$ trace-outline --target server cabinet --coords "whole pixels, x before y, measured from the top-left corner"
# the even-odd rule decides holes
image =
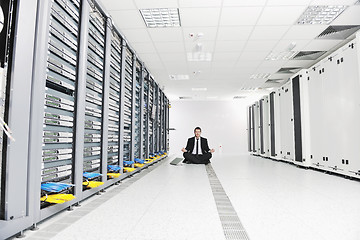
[[[253,150],[254,154],[259,155],[260,153],[260,111],[259,102],[256,102],[253,106],[253,111],[254,117],[253,121],[254,125],[254,148]]]
[[[247,129],[248,145],[248,152],[252,152],[252,108],[253,107],[249,106],[247,108]]]
[[[302,132],[301,112],[300,85],[300,76],[298,75],[291,79],[292,83],[292,87],[293,97],[292,101],[293,105],[294,135],[294,147],[295,152],[294,156],[294,160],[298,162],[302,162],[303,160],[303,156],[302,137],[303,139]]]
[[[281,89],[280,101],[281,101],[280,111],[281,115],[280,121],[281,144],[282,159],[286,161],[294,161],[294,136],[293,115],[292,92],[291,82],[286,83]]]
[[[122,157],[120,147],[120,135],[122,131],[120,127],[121,107],[121,90],[122,54],[122,39],[117,32],[113,29],[111,33],[110,58],[109,95],[108,103],[109,108],[108,113],[108,148],[107,165],[123,166],[121,161]]]
[[[260,153],[261,156],[267,157],[270,155],[269,144],[269,102],[268,98],[270,97],[266,96],[264,98],[260,100],[260,126],[260,132],[261,144],[262,145]]]
[[[276,150],[275,145],[276,143],[275,138],[276,140],[275,123],[275,97],[276,93],[275,92],[271,92],[269,96],[269,134],[270,156],[272,157],[276,157]]]
[[[335,142],[338,146],[339,157],[332,167],[337,166],[338,169],[344,169],[345,175],[360,178],[360,163],[359,159],[360,153],[360,141],[359,137],[360,133],[360,127],[358,123],[360,122],[360,112],[359,108],[360,100],[360,72],[359,68],[360,64],[359,59],[359,40],[355,39],[344,46],[337,51],[338,55],[334,55],[333,60],[337,74],[337,79],[339,88],[337,90],[339,97],[337,118],[338,122],[337,128],[338,130],[337,142]]]
[[[133,137],[133,155],[132,160],[135,158],[140,158],[141,142],[141,124],[142,126],[141,117],[141,110],[142,112],[141,103],[141,94],[142,90],[141,86],[142,82],[142,67],[140,62],[136,60],[135,65],[135,78],[133,84],[133,117],[134,115],[133,122],[132,131]]]
[[[274,116],[275,142],[274,147],[275,145],[275,154],[274,158],[277,159],[282,159],[282,153],[283,155],[281,141],[282,141],[281,128],[281,100],[280,102],[281,96],[281,89],[277,89],[275,93],[274,102]]]
[[[146,159],[147,158],[149,157],[149,133],[150,117],[151,111],[150,113],[149,103],[149,99],[150,79],[150,75],[145,69],[144,73],[143,90],[143,102],[142,106],[143,110],[143,120],[142,124],[143,134],[143,145],[142,158]]]

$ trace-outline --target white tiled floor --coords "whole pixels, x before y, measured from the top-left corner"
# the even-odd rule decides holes
[[[292,165],[261,158],[246,155],[230,156],[214,155],[212,165],[241,220],[251,240],[354,240],[360,240],[360,182],[348,180],[341,177],[327,175],[317,171],[298,168]],[[207,239],[219,240],[224,239],[223,232],[204,165],[191,165],[173,166],[167,163],[173,160],[169,158],[166,162],[124,190],[116,194],[109,200],[105,202],[50,239],[56,240],[71,239],[123,239],[132,240],[155,239],[192,239],[196,240]],[[45,228],[52,222],[61,226],[61,218],[74,219],[69,217],[71,213],[63,213],[40,226],[40,231],[33,233],[27,234],[29,239],[47,239]],[[96,196],[88,203],[77,209],[72,213],[81,213],[82,209],[88,209],[92,201],[101,200]],[[103,195],[111,194],[112,189]]]

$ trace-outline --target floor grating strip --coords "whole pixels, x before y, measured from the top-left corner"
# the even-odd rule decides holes
[[[230,200],[224,190],[218,178],[217,177],[215,172],[211,165],[212,164],[207,164],[206,169],[213,194],[214,198],[217,208],[220,220],[223,228],[225,239],[230,240],[248,240],[250,239],[241,222],[235,210],[232,205]]]

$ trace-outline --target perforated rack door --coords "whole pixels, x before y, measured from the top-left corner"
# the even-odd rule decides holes
[[[133,85],[134,87],[133,92],[134,100],[133,98],[134,104],[133,103],[134,110],[133,108],[134,118],[134,130],[133,128],[134,137],[133,142],[134,140],[134,158],[140,158],[141,146],[141,124],[142,126],[141,119],[141,96],[142,88],[141,86],[142,82],[141,77],[142,79],[142,67],[140,62],[136,60],[136,72],[135,81]]]
[[[72,183],[73,161],[73,141],[74,123],[75,95],[77,76],[77,61],[78,49],[79,27],[79,15],[80,3],[76,0],[56,0],[51,3],[49,26],[49,32],[47,46],[48,50],[46,58],[47,62],[46,77],[46,84],[44,100],[45,106],[44,118],[42,159],[41,182],[61,182]],[[44,202],[41,205],[42,208],[50,205]],[[73,191],[71,189],[67,189],[68,193]],[[42,196],[46,193],[42,191]]]
[[[107,165],[120,165],[119,159],[119,146],[120,142],[119,138],[120,124],[120,104],[121,82],[121,73],[122,55],[122,51],[121,47],[122,39],[114,32],[112,33],[111,42],[110,75],[109,108],[108,121],[109,119],[108,128],[108,154]]]
[[[105,28],[106,20],[100,11],[94,5],[89,17],[88,34],[87,65],[86,86],[85,109],[84,145],[83,154],[83,172],[94,172],[101,173],[101,161],[102,141],[101,137],[102,133],[103,111],[104,66],[105,50]]]
[[[125,63],[124,94],[124,107],[123,111],[124,117],[123,142],[123,160],[127,161],[131,160],[132,150],[132,112],[133,104],[132,106],[133,98],[133,70],[134,62],[133,53],[127,48],[125,48]]]

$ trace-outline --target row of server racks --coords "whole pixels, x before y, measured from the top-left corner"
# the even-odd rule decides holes
[[[281,87],[260,99],[247,108],[248,124],[248,150],[251,154],[296,164],[307,168],[311,168],[356,179],[360,179],[360,129],[359,125],[360,119],[360,33],[357,33],[355,38],[308,69],[303,69],[293,76]]]
[[[77,205],[84,199],[108,187],[166,157],[168,149],[169,109],[169,101],[151,74],[121,33],[116,27],[109,16],[97,2],[84,0],[29,0],[13,2],[13,25],[8,37],[10,43],[7,66],[3,70],[8,73],[4,81],[6,95],[3,119],[11,129],[8,136],[2,131],[1,183],[0,240],[17,234],[30,227],[36,227],[37,223],[67,208]],[[75,198],[60,204],[45,201],[52,194],[42,189],[44,183],[66,184],[66,188],[59,193],[70,194]],[[87,183],[100,183],[90,188]],[[109,173],[115,173],[116,177],[109,177]]]

